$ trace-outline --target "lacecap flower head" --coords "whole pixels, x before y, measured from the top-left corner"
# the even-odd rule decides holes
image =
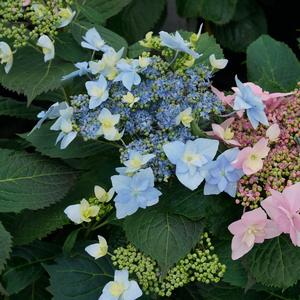
[[[193,141],[190,140],[186,142],[186,144],[180,141],[175,141],[164,145],[163,149],[166,155],[172,164],[176,165],[176,175],[178,179],[183,185],[192,190],[195,190],[201,183],[203,181],[207,171],[204,166],[213,160],[218,148],[219,142],[215,140],[206,139],[202,138],[199,138]]]

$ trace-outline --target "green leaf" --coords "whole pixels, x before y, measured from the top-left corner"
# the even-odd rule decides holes
[[[63,248],[63,252],[67,254],[70,254],[75,245],[79,232],[84,228],[81,227],[77,229],[72,231],[67,237],[64,243]]]
[[[177,0],[177,10],[180,15],[186,17],[190,18],[197,17],[201,17],[205,19],[213,22],[217,24],[225,24],[231,20],[235,12],[236,5],[238,1],[236,0]]]
[[[223,300],[227,299],[234,300],[267,300],[265,299],[276,300],[268,297],[270,296],[269,295],[265,293],[258,293],[254,291],[250,290],[251,291],[246,291],[240,288],[231,286],[223,283],[218,283],[216,284],[210,284],[212,285],[205,284],[201,284],[197,285],[198,289],[198,293],[201,295],[201,299],[206,300]],[[197,300],[199,299],[198,297]]]
[[[183,257],[196,245],[199,240],[203,227],[202,223],[199,221],[192,221],[185,217],[178,215],[172,214],[168,211],[164,211],[158,204],[156,206],[148,208],[144,210],[140,210],[133,215],[126,218],[124,222],[124,228],[128,240],[144,253],[150,256],[157,261],[163,273],[165,274],[171,266]]]
[[[37,239],[40,239],[45,237],[52,232],[60,228],[64,225],[70,223],[63,212],[67,205],[64,200],[52,205],[46,208],[33,211],[29,210],[25,210],[18,214],[7,214],[0,216],[3,222],[13,235],[14,239],[14,245],[24,245],[29,243]]]
[[[249,269],[251,273],[259,283],[261,283],[267,286],[271,286],[285,289],[295,284],[300,278],[300,249],[294,246],[290,240],[286,237],[280,237],[265,241],[263,244],[255,246],[253,250],[246,257],[249,264]]]
[[[109,28],[126,38],[131,44],[143,38],[145,34],[149,31],[153,29],[154,25],[158,22],[164,10],[166,4],[165,0],[134,0],[117,15],[109,20],[108,24]]]
[[[232,260],[231,255],[231,241],[222,241],[214,245],[216,254],[217,254],[221,262],[222,261],[226,266],[226,271],[222,280],[223,281],[232,285],[233,286],[244,288],[247,286],[248,280],[248,275],[246,270],[242,264],[242,260]]]
[[[2,68],[0,68],[0,83],[8,89],[26,95],[28,99],[28,105],[32,102],[35,97],[44,92],[55,89],[61,86],[61,80],[62,76],[68,74],[73,70],[73,66],[70,64],[57,59],[55,59],[47,63],[44,62],[42,53],[30,47],[26,47],[14,54],[14,64],[9,74],[6,74]]]
[[[235,14],[233,18],[230,22],[226,24],[221,26],[217,25],[212,26],[213,33],[222,46],[236,52],[242,52],[246,51],[247,46],[261,35],[267,32],[267,24],[264,12],[260,6],[256,2],[252,0],[239,0],[236,9]]]
[[[53,295],[53,300],[85,300],[98,299],[102,292],[102,290],[105,284],[113,279],[113,270],[108,258],[103,258],[96,260],[88,255],[79,254],[77,256],[71,257],[58,258],[53,265],[46,265],[45,267],[50,276],[50,286],[48,289]]]
[[[81,43],[82,39],[82,35],[83,37],[88,29],[95,27],[105,42],[112,47],[117,51],[123,47],[127,50],[128,45],[125,39],[119,35],[108,29],[100,25],[96,25],[88,22],[83,22],[77,23],[73,22],[72,25],[71,29],[73,36],[78,43]]]
[[[249,46],[247,50],[247,71],[249,80],[261,85],[265,90],[277,92],[280,91],[290,91],[294,89],[300,79],[300,63],[296,56],[286,44],[279,42],[266,35],[260,37]]]
[[[80,138],[76,138],[66,149],[60,149],[59,145],[54,145],[59,132],[50,130],[51,123],[46,123],[45,125],[41,126],[41,128],[34,131],[32,134],[28,135],[28,133],[18,135],[30,143],[35,147],[37,151],[44,155],[55,158],[69,159],[72,158],[82,158],[95,155],[109,150],[112,146],[107,143],[99,141],[84,141]]]
[[[142,54],[144,52],[148,52],[151,50],[148,48],[146,48],[140,45],[139,42],[137,42],[129,46],[128,51],[128,52],[127,56],[130,58],[136,58]]]
[[[31,119],[36,119],[36,115],[39,113],[41,109],[35,106],[31,106],[29,109],[24,102],[14,100],[14,99],[6,97],[0,97],[0,115],[7,116],[15,117],[19,118],[33,120]]]
[[[168,207],[168,210],[175,214],[181,215],[195,221],[203,219],[210,232],[222,238],[231,237],[227,228],[230,223],[236,220],[240,217],[241,211],[236,205],[231,197],[226,194],[205,196],[202,189],[200,188],[194,191],[189,190],[176,181],[170,184],[168,188],[164,189],[162,198]]]
[[[12,254],[11,265],[8,266],[2,276],[2,279],[5,284],[5,288],[9,295],[16,294],[24,289],[40,278],[44,271],[40,263],[50,260],[54,259],[59,249],[58,247],[49,243],[37,242],[27,247],[21,247],[15,248]]]
[[[81,47],[80,46],[73,37],[71,33],[67,32],[60,32],[57,37],[56,40],[55,49],[57,57],[58,56],[62,59],[71,62],[76,63],[82,61],[89,60],[90,58],[89,52],[85,49]]]
[[[103,24],[106,20],[120,12],[123,8],[131,2],[131,0],[89,0],[88,2],[84,1],[84,3],[79,5],[79,10],[81,15],[82,13],[86,18],[87,20],[96,24]]]
[[[74,182],[75,177],[72,169],[58,162],[36,155],[32,155],[22,152],[0,149],[0,199],[0,212],[19,212],[24,209],[40,209],[56,202],[63,198]]]
[[[9,258],[11,250],[12,242],[12,238],[10,234],[4,227],[0,221],[0,275],[3,270],[7,259]]]

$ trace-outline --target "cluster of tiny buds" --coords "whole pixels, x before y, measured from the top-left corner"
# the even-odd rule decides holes
[[[220,263],[217,255],[213,253],[214,248],[207,233],[204,233],[201,237],[199,242],[196,247],[173,267],[163,276],[156,262],[151,258],[145,255],[130,244],[125,247],[120,247],[114,250],[114,254],[112,257],[113,265],[119,268],[128,270],[130,274],[136,277],[145,294],[155,293],[163,297],[170,297],[175,289],[186,285],[192,282],[201,282],[206,284],[219,282],[226,270],[226,266]]]
[[[15,49],[26,46],[29,40],[35,40],[43,34],[47,35],[51,38],[53,38],[58,34],[57,29],[57,24],[59,20],[57,13],[58,10],[72,4],[72,0],[39,1],[31,1],[30,5],[23,6],[23,1],[9,0],[1,1],[0,6],[0,39],[9,39],[13,41],[13,46]]]
[[[99,207],[99,212],[97,216],[95,218],[96,221],[100,221],[101,220],[106,216],[113,210],[113,204],[112,206],[111,202],[101,202],[95,197],[90,197],[88,200],[88,201],[90,205],[94,205]]]

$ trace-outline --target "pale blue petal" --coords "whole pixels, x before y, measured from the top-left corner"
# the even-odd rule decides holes
[[[217,184],[211,184],[207,182],[206,181],[204,188],[204,195],[207,195],[220,194],[220,192],[218,188]]]
[[[131,201],[126,203],[118,202],[115,203],[116,211],[116,215],[118,219],[120,219],[126,217],[126,216],[134,214],[138,209],[139,208],[138,203],[133,200]]]
[[[198,147],[198,149],[202,149],[200,153],[206,157],[207,159],[212,160],[217,152],[219,144],[219,141],[211,139],[199,138],[195,140],[194,143],[196,143]]]
[[[230,181],[227,185],[225,190],[224,191],[232,197],[235,197],[236,195],[237,187],[237,185],[236,181],[235,183],[230,183]]]
[[[89,105],[89,109],[93,109],[99,106],[103,101],[100,100],[102,99],[98,97],[94,97],[94,96],[90,98]]]
[[[204,178],[198,171],[194,176],[190,176],[189,172],[185,173],[180,173],[176,172],[176,175],[179,181],[185,186],[191,190],[194,190],[199,187],[199,186],[204,179]]]
[[[112,185],[114,189],[117,193],[120,193],[125,190],[130,191],[131,179],[130,177],[122,175],[115,175],[111,177],[111,179]]]
[[[220,176],[219,180],[217,186],[218,184],[218,188],[221,192],[224,191],[224,190],[226,187],[228,183],[225,177],[224,176]]]
[[[122,78],[122,82],[125,87],[130,91],[134,82],[135,76],[135,74],[131,72],[125,72],[127,73],[123,73]]]
[[[142,296],[143,295],[142,291],[137,283],[137,282],[132,280],[132,281],[129,282],[129,288],[124,292],[122,296],[123,296],[123,300],[134,300]]]
[[[145,197],[147,202],[147,206],[150,206],[158,203],[159,199],[159,197],[163,194],[160,191],[155,188],[149,188],[145,193]]]
[[[185,147],[185,143],[179,141],[175,141],[164,145],[163,144],[163,149],[167,157],[172,164],[177,164],[178,160],[182,157]]]
[[[77,132],[72,131],[70,132],[64,136],[61,142],[61,144],[60,148],[63,149],[67,148],[68,145],[76,138],[77,134]]]

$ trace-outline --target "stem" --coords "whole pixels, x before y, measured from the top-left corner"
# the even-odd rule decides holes
[[[284,297],[272,292],[268,291],[267,293],[268,293],[273,296],[279,299],[286,300],[292,300],[289,298]]]
[[[235,111],[232,112],[224,115],[218,115],[221,117],[228,117],[233,115],[237,112]]]
[[[173,58],[169,64],[171,66],[175,61],[179,53],[179,51],[177,50]]]
[[[109,223],[108,220],[105,221],[96,226],[91,228],[91,231],[94,231],[104,226]]]

